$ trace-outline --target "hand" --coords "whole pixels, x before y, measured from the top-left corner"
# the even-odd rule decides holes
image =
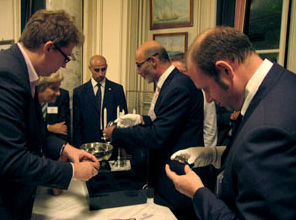
[[[48,129],[49,132],[54,132],[52,133],[67,135],[67,126],[65,120],[64,122],[56,123],[57,124],[48,125],[47,129]]]
[[[216,168],[220,168],[221,164],[221,157],[226,147],[227,146],[221,146],[217,147],[215,146],[211,146],[209,147],[192,147],[182,150],[180,150],[176,152],[171,156],[171,160],[174,160],[178,155],[178,157],[182,157],[186,160],[188,164],[194,164],[194,167],[200,167],[209,165],[213,164]]]
[[[173,182],[174,184],[176,189],[181,193],[191,198],[193,198],[194,195],[196,191],[204,186],[199,176],[193,171],[192,171],[188,165],[185,165],[185,174],[183,175],[178,175],[170,169],[169,165],[167,163],[165,168],[168,178],[170,178]]]
[[[120,117],[115,120],[115,123],[117,123],[117,127],[121,128],[125,128],[137,125],[142,123],[141,116],[142,115],[134,114],[128,114],[124,115]]]
[[[74,147],[69,144],[66,144],[65,149],[64,147],[63,155],[67,156],[72,162],[77,163],[81,162],[82,161],[91,161],[98,165],[99,167],[99,162],[95,156],[85,151],[78,149]]]
[[[85,162],[73,163],[74,167],[74,178],[84,181],[87,181],[94,176],[98,175],[99,165],[94,162],[87,161],[83,161]]]
[[[116,125],[112,125],[108,127],[103,130],[103,134],[105,135],[108,140],[112,140],[112,137],[113,131],[116,127]]]

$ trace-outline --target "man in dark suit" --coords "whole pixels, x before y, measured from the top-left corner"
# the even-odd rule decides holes
[[[240,111],[242,116],[236,120],[241,122],[231,143],[227,148],[223,155],[226,159],[218,176],[220,180],[217,186],[217,197],[205,187],[199,177],[192,172],[188,166],[184,167],[187,175],[179,176],[166,167],[168,176],[173,180],[178,190],[193,199],[197,216],[201,219],[242,219],[263,220],[276,219],[291,220],[296,219],[295,201],[296,197],[295,187],[296,183],[296,110],[296,78],[295,74],[272,62],[267,59],[262,60],[252,47],[246,35],[232,28],[226,27],[216,27],[205,32],[196,39],[189,50],[188,59],[189,72],[197,87],[205,90],[207,101],[214,101],[230,110]],[[199,154],[200,160],[211,157],[211,155]],[[195,157],[201,152],[196,147]]]
[[[91,71],[92,77],[88,82],[74,89],[73,96],[73,142],[75,147],[79,148],[81,144],[93,142],[103,142],[102,137],[102,130],[110,121],[114,121],[118,117],[118,113],[124,110],[125,114],[128,111],[124,92],[122,85],[116,83],[111,81],[106,78],[107,67],[108,67],[106,59],[100,55],[95,55],[90,60],[89,70]],[[107,122],[103,120],[107,118]],[[107,111],[107,116],[104,115]]]
[[[196,89],[191,79],[186,75],[182,73],[171,64],[166,49],[156,41],[148,41],[138,48],[136,55],[136,62],[138,69],[138,73],[146,79],[149,83],[154,82],[157,87],[149,112],[149,116],[143,116],[130,114],[122,118],[135,118],[135,124],[141,123],[140,125],[129,127],[128,128],[110,127],[104,130],[107,136],[112,140],[112,145],[119,145],[124,147],[137,149],[142,148],[147,149],[151,149],[150,172],[156,180],[152,180],[155,193],[154,201],[159,204],[168,206],[179,219],[195,219],[192,205],[190,200],[175,190],[173,184],[166,176],[164,168],[172,153],[186,147],[199,145],[203,147],[203,96],[201,91]],[[120,119],[117,123],[124,123]]]
[[[72,178],[76,178],[86,181],[98,173],[99,164],[96,158],[92,155],[77,149],[58,137],[46,134],[46,128],[43,122],[38,97],[34,90],[40,76],[48,76],[62,67],[66,67],[66,62],[71,61],[69,57],[74,47],[83,43],[83,36],[74,24],[73,19],[64,11],[52,11],[42,10],[37,12],[30,18],[23,31],[19,43],[6,50],[0,51],[0,125],[0,215],[0,219],[15,219],[30,220],[37,185],[67,189]],[[67,156],[72,162],[53,161],[62,155]],[[48,158],[43,157],[45,154]]]

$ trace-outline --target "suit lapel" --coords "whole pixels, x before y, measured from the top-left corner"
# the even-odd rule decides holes
[[[91,82],[91,79],[86,85],[85,89],[82,95],[86,98],[85,99],[86,103],[92,103],[92,105],[97,112],[100,112],[100,108],[96,99],[96,96],[95,96]]]
[[[154,111],[155,113],[158,112],[159,104],[160,104],[163,97],[163,93],[170,84],[172,80],[176,75],[177,72],[176,67],[169,75],[165,81],[164,82],[160,90],[159,95],[155,104]]]

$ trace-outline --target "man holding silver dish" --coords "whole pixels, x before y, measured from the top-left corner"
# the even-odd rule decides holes
[[[0,51],[0,125],[0,210],[0,219],[15,219],[30,220],[36,189],[38,185],[63,189],[67,189],[72,178],[86,181],[98,174],[99,163],[95,156],[73,147],[58,137],[46,133],[46,128],[42,118],[38,97],[35,89],[40,76],[48,76],[55,72],[61,67],[65,68],[70,59],[74,46],[83,44],[83,35],[76,27],[73,19],[64,11],[54,11],[40,10],[29,19],[22,33],[19,43],[12,46],[8,49]],[[62,155],[67,156],[72,162],[55,161]]]

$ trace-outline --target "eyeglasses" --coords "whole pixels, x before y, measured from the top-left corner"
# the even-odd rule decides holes
[[[157,54],[154,54],[151,56],[145,59],[143,62],[139,63],[136,62],[137,68],[141,68],[142,65],[146,62],[150,60],[151,60],[152,57],[155,56],[159,55],[159,53],[155,53]]]
[[[65,59],[65,63],[67,63],[71,61],[71,58],[62,51],[60,47],[59,47],[54,43],[53,43],[56,49],[63,55]]]
[[[104,68],[98,68],[92,69],[96,72],[101,72],[99,71],[105,72],[107,69],[107,67],[102,67]]]

